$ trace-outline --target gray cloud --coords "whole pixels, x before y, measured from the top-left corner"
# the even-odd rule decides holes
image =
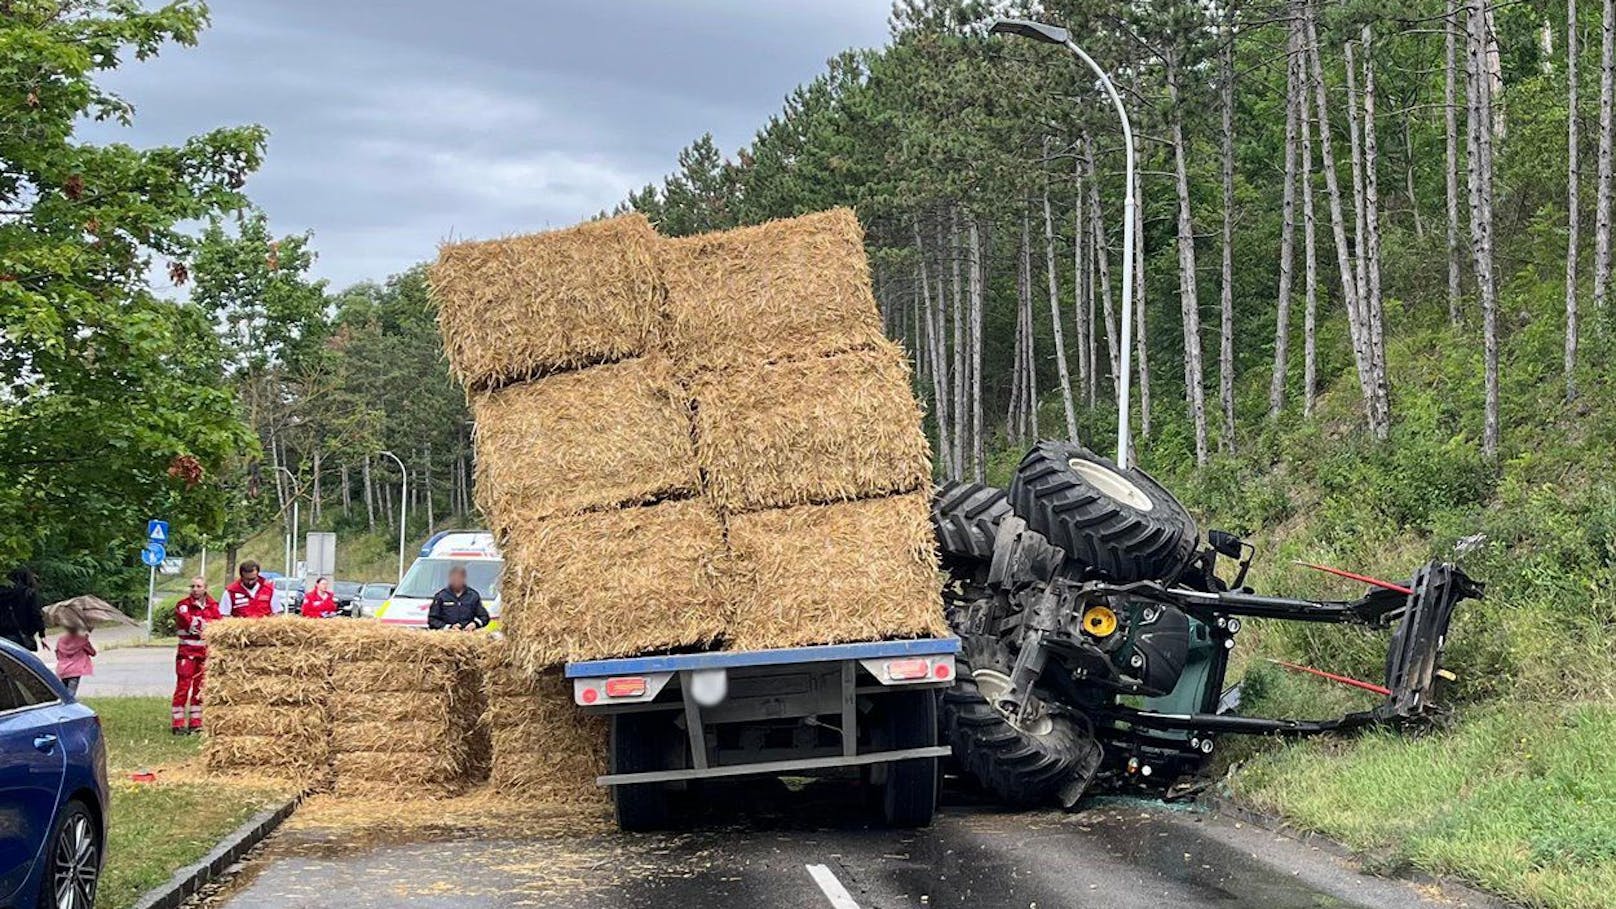
[[[170,142],[221,125],[260,123],[271,131],[267,164],[248,186],[279,232],[314,230],[318,273],[338,286],[395,272],[433,255],[437,242],[452,237],[482,237],[574,224],[670,170],[678,149],[707,130],[729,151],[746,142],[792,88],[821,71],[825,59],[847,47],[879,45],[886,38],[886,0],[824,0],[790,3],[767,0],[582,0],[572,3],[487,0],[457,4],[411,0],[380,3],[305,0],[224,0],[213,7],[214,24],[195,49],[170,48],[156,61],[128,64],[107,81],[137,106],[135,127],[86,126],[86,137],[143,144]]]

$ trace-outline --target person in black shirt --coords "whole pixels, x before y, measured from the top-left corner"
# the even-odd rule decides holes
[[[10,586],[0,590],[0,636],[32,652],[41,646],[41,639],[45,631],[37,579],[28,568],[16,568],[9,573]]]
[[[434,630],[456,630],[469,631],[488,626],[490,618],[477,591],[467,586],[467,573],[463,566],[455,565],[450,571],[447,586],[434,595],[428,614],[428,628]]]

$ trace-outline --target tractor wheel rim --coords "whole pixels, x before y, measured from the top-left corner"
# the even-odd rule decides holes
[[[1142,512],[1152,511],[1154,507],[1152,500],[1132,481],[1100,464],[1079,458],[1069,459],[1068,467],[1103,494],[1114,500]]]
[[[1000,700],[1011,691],[1010,678],[994,669],[973,670],[972,677],[979,691],[989,705],[1015,729],[1032,736],[1046,736],[1053,730],[1053,720],[1035,698],[1030,701],[1035,707],[1035,714],[1030,720],[1023,720],[1008,713],[1000,706]]]

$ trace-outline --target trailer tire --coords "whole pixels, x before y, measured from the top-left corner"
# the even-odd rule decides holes
[[[1118,584],[1145,581],[1173,582],[1193,558],[1199,531],[1189,513],[1167,490],[1142,471],[1122,468],[1074,442],[1042,441],[1023,458],[1009,487],[1009,499],[1017,516],[1066,552],[1071,565]]]
[[[671,737],[680,732],[664,713],[614,713],[610,718],[609,768],[611,773],[650,772],[667,769],[664,757],[671,749]],[[672,820],[667,786],[659,783],[617,785],[612,788],[612,795],[618,828],[626,832],[648,832],[666,829]]]
[[[1007,678],[1012,662],[1008,649],[997,639],[976,635],[962,637],[957,661],[956,684],[944,692],[942,720],[947,739],[959,763],[989,792],[1009,806],[1026,807],[1049,802],[1074,775],[1091,773],[1101,748],[1088,731],[1068,716],[1046,714],[1034,727],[1016,726],[984,695],[982,682],[991,677]]]
[[[932,520],[939,551],[946,560],[987,563],[991,561],[997,529],[1001,519],[1012,514],[1011,506],[1003,490],[984,484],[953,479],[939,488],[932,501]]]
[[[940,784],[940,771],[937,758],[923,758],[895,762],[887,765],[881,792],[881,817],[888,826],[900,828],[919,828],[931,825],[936,810]],[[892,692],[879,699],[884,705],[884,746],[894,750],[935,746],[938,736],[937,696],[933,690]]]

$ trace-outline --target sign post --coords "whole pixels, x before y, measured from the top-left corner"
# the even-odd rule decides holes
[[[166,558],[166,546],[169,540],[169,524],[165,521],[153,519],[148,521],[147,532],[147,542],[141,553],[141,560],[149,569],[146,625],[147,637],[151,637],[153,629],[153,617],[155,593],[155,577],[157,569]]]

